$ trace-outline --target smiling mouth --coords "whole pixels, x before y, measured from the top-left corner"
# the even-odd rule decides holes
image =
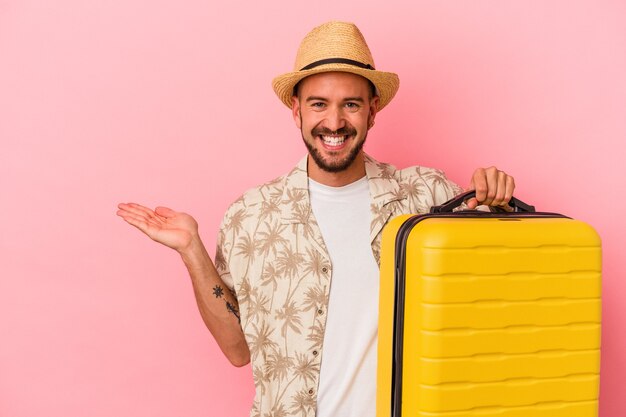
[[[324,135],[320,135],[318,136],[323,142],[323,143],[329,146],[338,146],[342,145],[349,136],[347,135],[338,136]]]

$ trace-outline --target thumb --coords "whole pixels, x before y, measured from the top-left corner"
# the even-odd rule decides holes
[[[169,218],[173,217],[178,213],[173,210],[169,208],[160,206],[155,208],[155,213],[162,217]]]
[[[466,202],[466,204],[469,209],[473,209],[477,207],[478,205],[478,200],[474,197],[469,199]],[[470,184],[466,190],[467,191],[473,191],[475,190],[475,186],[473,178],[472,179],[470,183]]]

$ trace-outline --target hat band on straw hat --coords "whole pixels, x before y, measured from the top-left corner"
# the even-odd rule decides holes
[[[364,69],[375,70],[375,68],[369,64],[365,64],[358,61],[353,60],[345,58],[327,58],[329,59],[324,59],[311,63],[300,69],[300,71],[308,70],[322,65],[336,63],[352,65]]]
[[[387,105],[395,95],[399,86],[399,79],[397,74],[376,70],[373,58],[363,36],[358,28],[353,23],[332,21],[323,24],[310,31],[302,41],[298,50],[292,72],[286,73],[275,77],[272,82],[272,86],[276,94],[286,107],[292,109],[297,92],[295,88],[299,82],[307,77],[328,72],[343,72],[355,74],[368,80],[373,85],[375,94],[378,98],[377,108],[378,112]]]

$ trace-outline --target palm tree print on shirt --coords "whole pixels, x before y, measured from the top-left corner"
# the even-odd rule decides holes
[[[322,357],[325,324],[332,274],[332,265],[319,228],[312,213],[308,192],[307,161],[306,157],[290,173],[249,191],[232,204],[225,215],[219,231],[215,265],[224,282],[236,296],[241,325],[250,349],[256,394],[251,413],[252,417],[314,417],[317,388]],[[448,180],[441,171],[420,167],[397,170],[391,165],[379,163],[366,155],[366,173],[372,199],[371,242],[373,256],[379,261],[381,230],[390,219],[401,214],[427,212],[432,205],[442,203],[460,192],[460,188]]]

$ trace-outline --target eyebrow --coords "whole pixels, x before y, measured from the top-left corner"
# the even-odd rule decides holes
[[[365,100],[361,97],[348,97],[343,100],[344,102],[347,101],[355,101],[363,103],[364,101]]]
[[[329,100],[323,97],[314,96],[310,96],[306,98],[306,102],[315,101],[327,101]],[[344,102],[353,101],[355,101],[363,103],[364,99],[361,97],[356,96],[358,97],[348,97],[343,99]]]
[[[315,101],[326,101],[328,100],[322,97],[312,96],[310,96],[306,98],[306,102]]]

